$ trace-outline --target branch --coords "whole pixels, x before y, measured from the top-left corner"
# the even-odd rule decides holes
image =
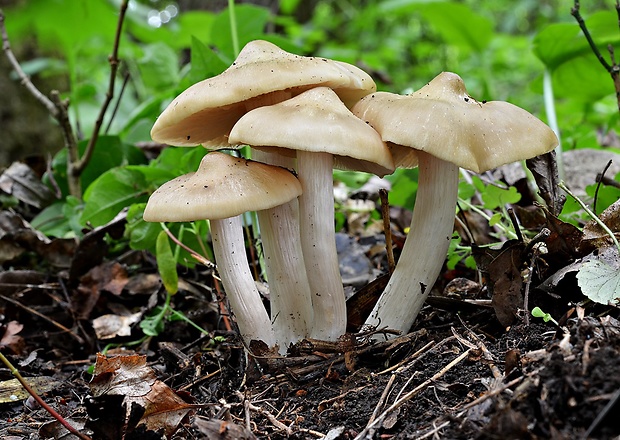
[[[80,160],[71,165],[71,170],[74,175],[79,176],[90,160],[94,151],[103,122],[104,117],[109,105],[113,98],[115,81],[119,63],[118,54],[122,27],[129,0],[124,0],[121,5],[113,49],[112,53],[109,58],[109,62],[111,67],[110,77],[108,90],[106,94],[106,98],[100,110],[94,129],[83,156]]]
[[[578,0],[574,0],[574,5],[571,9],[571,14],[576,20],[591,48],[593,52],[601,64],[610,74],[614,83],[619,112],[620,110],[620,65],[617,64],[614,55],[614,48],[610,45],[607,47],[611,57],[612,64],[608,63],[599,51],[588,30],[584,20],[580,13],[580,4]],[[618,18],[619,26],[620,28],[620,2],[617,0],[615,6]]]
[[[591,35],[588,30],[584,20],[580,13],[580,4],[578,0],[575,0],[573,8],[571,8],[571,14],[576,20],[578,24],[590,46],[593,52],[599,61],[608,72],[611,72],[612,67],[603,57],[598,48],[594,42]]]

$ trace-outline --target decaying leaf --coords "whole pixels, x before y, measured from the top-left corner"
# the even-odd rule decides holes
[[[254,434],[243,426],[236,424],[232,422],[214,419],[208,419],[197,417],[194,422],[194,425],[206,440],[252,440],[256,439]]]
[[[146,357],[138,355],[118,356],[108,358],[98,353],[93,377],[90,383],[91,392],[95,398],[103,398],[107,396],[123,396],[122,404],[125,408],[125,420],[119,421],[124,425],[122,431],[126,432],[141,427],[157,432],[162,431],[168,437],[174,433],[183,419],[187,416],[192,409],[192,405],[186,402],[164,383],[156,379],[154,371],[146,365]],[[134,421],[131,416],[136,413],[136,406],[142,410],[139,420]]]
[[[6,403],[20,401],[28,398],[29,394],[17,379],[12,379],[0,382],[0,403]],[[37,377],[33,377],[25,378],[26,382],[39,394],[41,395],[59,386],[59,382],[50,377],[44,376]]]
[[[37,208],[42,208],[51,203],[54,198],[53,194],[46,185],[42,183],[40,177],[27,165],[21,162],[13,162],[0,176],[0,190],[12,195],[19,200]]]
[[[25,343],[22,337],[17,334],[23,329],[23,325],[16,321],[11,321],[3,328],[0,327],[0,331],[4,330],[1,335],[0,344],[0,348],[6,348],[10,350],[16,354],[20,354],[23,350],[25,346]]]
[[[583,242],[582,246],[588,245],[592,247],[600,247],[609,246],[612,242],[611,238],[609,235],[596,221],[592,220],[585,225],[583,229]],[[607,208],[597,217],[614,233],[620,232],[620,199]]]
[[[501,249],[497,249],[473,247],[473,254],[480,270],[487,275],[488,282],[487,286],[492,296],[492,305],[499,322],[504,326],[509,326],[514,322],[518,309],[523,307],[523,299],[522,292],[523,282],[521,274],[522,260],[522,255],[525,248],[525,244],[514,240],[503,243]]]
[[[541,196],[547,204],[549,210],[552,214],[557,216],[561,211],[566,199],[564,193],[559,189],[558,185],[560,181],[558,173],[555,151],[551,152],[526,160],[526,165],[533,175],[539,190]]]
[[[130,315],[121,315],[109,314],[103,315],[93,320],[93,328],[99,340],[114,338],[118,336],[131,336],[132,325],[140,321],[142,313],[138,312]]]

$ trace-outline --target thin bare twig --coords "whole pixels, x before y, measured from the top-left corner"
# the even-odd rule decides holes
[[[424,390],[433,382],[440,378],[451,369],[465,359],[469,354],[471,349],[467,349],[460,355],[453,360],[433,376],[422,383],[415,388],[404,395],[397,400],[385,410],[371,423],[355,437],[355,440],[365,439],[369,431],[377,426],[393,411],[401,406]]]
[[[109,85],[105,100],[101,108],[92,133],[83,155],[76,163],[71,164],[68,175],[79,176],[90,160],[94,151],[107,109],[114,96],[114,88],[119,62],[118,53],[123,22],[128,5],[128,0],[124,0],[120,7],[119,15],[114,44],[112,53],[109,58],[109,62],[111,69],[110,74]]]
[[[617,64],[615,60],[613,47],[609,44],[608,49],[611,58],[612,64],[607,61],[600,52],[593,39],[580,12],[580,4],[578,0],[574,0],[574,5],[571,9],[571,15],[575,18],[587,41],[592,51],[595,55],[600,63],[610,74],[614,83],[615,90],[618,104],[619,112],[620,110],[620,65]],[[617,0],[616,2],[616,9],[620,28],[620,6]]]
[[[389,206],[388,193],[386,189],[382,188],[378,190],[381,202],[381,210],[383,222],[387,256],[389,273],[392,274],[395,268],[395,263],[393,251],[393,247],[392,238],[390,217],[389,210]]]
[[[22,386],[37,402],[43,408],[72,434],[83,440],[92,440],[89,436],[83,434],[76,429],[69,423],[53,408],[46,403],[29,384],[7,358],[0,352],[0,360],[10,371],[13,376],[19,381]]]

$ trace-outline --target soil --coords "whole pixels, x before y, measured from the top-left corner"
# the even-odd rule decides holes
[[[507,240],[500,248],[473,249],[483,277],[459,263],[454,270],[444,270],[409,334],[386,337],[380,330],[359,327],[385,281],[386,261],[382,234],[369,234],[373,225],[361,221],[362,227],[339,236],[339,256],[347,285],[350,333],[336,344],[305,340],[290,349],[287,357],[275,356],[259,344],[242,345],[226,309],[214,268],[207,266],[179,267],[180,290],[169,304],[177,313],[157,326],[151,318],[167,298],[152,254],[130,250],[120,244],[126,219],[121,215],[105,226],[88,231],[81,239],[44,239],[25,222],[29,210],[0,210],[0,349],[38,394],[73,426],[93,439],[193,438],[198,439],[620,439],[620,308],[591,303],[581,292],[572,268],[584,255],[608,248],[608,242],[587,225],[582,231],[548,214],[529,217],[533,231],[549,228],[552,234],[539,234],[534,241]],[[13,380],[12,369],[0,367],[0,439],[75,438],[57,423],[46,409]],[[396,257],[404,239],[403,229],[410,218],[404,210],[392,209]],[[522,313],[525,305],[529,311],[536,305],[548,313],[545,320]],[[533,244],[537,239],[547,244],[545,253]],[[475,230],[475,218],[466,221]]]
[[[106,355],[143,353],[158,378],[194,405],[172,437],[187,438],[352,439],[356,438],[527,439],[611,439],[620,436],[617,402],[620,388],[620,326],[616,309],[588,310],[572,305],[562,328],[542,320],[502,327],[489,306],[472,306],[460,300],[442,301],[437,298],[424,308],[410,334],[379,343],[362,334],[336,345],[334,353],[319,344],[308,342],[296,348],[289,358],[249,357],[233,332],[223,331],[212,286],[195,281],[211,271],[187,273],[186,288],[174,296],[173,307],[212,332],[205,338],[183,321],[168,323],[164,332],[134,348],[121,346],[137,337],[139,333],[110,340],[121,345]],[[75,320],[77,294],[63,284],[63,273],[35,285],[3,291],[4,347],[23,376],[48,380],[54,385],[42,393],[44,400],[95,438],[162,438],[131,421],[125,421],[122,400],[93,395],[90,370],[96,352],[104,349],[104,342],[93,338],[92,319]],[[5,398],[1,404],[0,437],[6,439],[50,437],[61,438],[50,415],[30,398],[12,402]],[[110,310],[129,309],[161,298],[161,288],[146,288],[150,257],[134,253],[115,260],[141,262],[141,267],[128,277],[134,283],[115,294],[100,288],[91,312],[93,316]],[[21,331],[9,338],[8,322],[21,323]],[[12,378],[7,368],[0,370],[1,381]],[[73,324],[71,331],[58,330],[58,323]],[[225,342],[214,342],[216,335],[226,335]]]

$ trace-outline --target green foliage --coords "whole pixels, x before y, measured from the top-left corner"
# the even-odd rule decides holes
[[[177,294],[178,289],[178,275],[176,267],[176,260],[172,252],[168,236],[165,231],[161,231],[158,235],[156,245],[156,254],[158,270],[166,291],[171,295]]]
[[[544,322],[548,322],[550,321],[554,323],[556,325],[558,325],[558,322],[548,313],[543,312],[541,308],[539,307],[534,307],[531,312],[532,316],[539,318],[542,318]]]
[[[619,122],[612,81],[598,63],[581,32],[569,15],[571,0],[479,3],[475,1],[359,0],[317,2],[308,21],[300,22],[297,14],[304,4],[298,0],[283,0],[278,13],[252,4],[237,4],[235,17],[240,46],[254,39],[268,39],[288,51],[334,58],[356,64],[373,74],[380,89],[401,93],[417,89],[443,70],[455,71],[465,79],[471,94],[479,99],[509,100],[537,114],[542,108],[542,73],[545,67],[552,73],[563,144],[578,147],[598,147],[596,129],[608,130]],[[229,11],[183,11],[158,27],[149,25],[148,18],[158,3],[131,1],[120,46],[121,75],[129,75],[125,90],[121,96],[122,81],[117,81],[115,96],[120,98],[114,116],[106,115],[104,127],[110,122],[109,134],[100,137],[92,159],[82,176],[83,201],[67,196],[65,151],[55,155],[47,181],[58,186],[64,198],[42,211],[31,223],[49,236],[80,236],[84,227],[103,225],[124,208],[128,208],[125,238],[132,248],[154,251],[162,226],[143,222],[142,215],[148,195],[159,185],[182,174],[196,170],[205,150],[167,148],[151,163],[135,145],[150,140],[150,129],[163,107],[190,84],[215,75],[227,68],[235,57]],[[111,52],[118,15],[118,2],[99,0],[29,0],[6,10],[8,30],[13,43],[32,42],[42,50],[40,57],[23,64],[29,74],[66,77],[69,85],[63,96],[71,99],[71,121],[89,136],[109,85],[108,56]],[[511,227],[503,210],[506,204],[519,202],[517,189],[487,185],[474,176],[472,184],[460,183],[459,194],[469,209],[492,211],[487,220],[498,229]],[[617,21],[612,5],[606,11],[581,11],[602,53],[607,53],[607,44],[619,45]],[[417,188],[417,170],[398,170],[386,179],[391,181],[390,204],[410,208],[414,205]],[[210,252],[204,242],[209,223],[203,222],[168,225],[172,233],[191,248],[209,256]],[[362,185],[369,176],[347,172],[334,176],[352,188]],[[598,194],[601,210],[619,196],[617,190],[605,187]],[[457,239],[451,246],[449,265],[469,256]],[[173,252],[176,262],[191,265],[195,263],[189,252],[178,248]],[[567,216],[581,208],[569,199],[562,214]],[[476,193],[481,198],[477,205],[471,201]],[[80,141],[80,153],[88,141]]]

